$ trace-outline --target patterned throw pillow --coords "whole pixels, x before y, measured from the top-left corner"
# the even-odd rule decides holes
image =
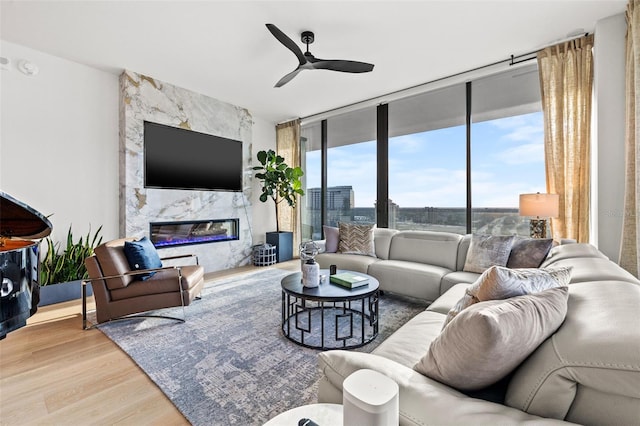
[[[482,273],[491,266],[506,266],[515,237],[513,236],[499,236],[479,234],[473,234],[471,240],[466,259],[463,271],[470,272]]]
[[[566,286],[570,283],[572,267],[568,267],[541,269],[534,268],[528,269],[513,269],[494,266],[485,271],[474,283],[467,288],[465,294],[449,312],[445,321],[443,328],[457,315],[462,311],[475,303],[492,300],[500,300],[543,291],[550,288]]]
[[[374,232],[375,224],[366,225],[350,223],[339,223],[339,252],[347,254],[356,254],[376,257],[375,252],[373,232]]]
[[[560,327],[567,313],[568,286],[546,290],[542,292],[515,297],[504,300],[496,300],[478,303],[465,310],[453,320],[431,344],[426,355],[414,366],[415,370],[426,376],[460,390],[476,390],[484,388],[504,378],[532,353],[537,347]]]

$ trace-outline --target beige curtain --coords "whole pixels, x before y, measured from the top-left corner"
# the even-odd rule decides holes
[[[547,192],[559,194],[559,217],[552,219],[552,235],[554,239],[570,238],[582,242],[589,242],[590,170],[590,147],[593,63],[592,53],[593,34],[581,38],[546,48],[537,54],[540,78],[545,135],[544,135]]]
[[[638,216],[640,197],[640,177],[638,164],[640,157],[638,142],[640,138],[640,128],[635,125],[639,123],[636,106],[640,98],[640,21],[639,0],[630,0],[627,7],[626,73],[626,118],[625,151],[626,163],[625,202],[620,257],[620,265],[638,278],[640,274],[640,261],[639,257],[640,235],[640,216]]]
[[[276,126],[276,149],[278,154],[285,158],[285,162],[291,167],[296,167],[300,166],[300,120],[296,119]],[[299,210],[300,197],[297,196],[298,201],[295,209],[291,207],[286,202],[278,203],[277,207],[278,225],[281,230],[293,232],[293,237],[294,257],[301,241],[300,220],[300,208]]]

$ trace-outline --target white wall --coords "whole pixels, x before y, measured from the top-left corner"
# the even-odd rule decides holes
[[[112,74],[0,40],[0,55],[11,60],[10,70],[0,70],[0,92],[1,104],[0,127],[0,189],[51,218],[55,240],[64,240],[68,227],[73,224],[74,236],[85,235],[90,225],[93,231],[102,225],[104,238],[117,237],[118,228],[118,77]],[[20,59],[30,60],[40,68],[36,76],[26,76],[17,69],[16,65]]]
[[[73,224],[74,236],[85,235],[91,225],[93,231],[102,224],[104,240],[119,238],[118,131],[118,99],[119,93],[118,74],[112,74],[15,44],[0,40],[0,56],[9,58],[12,62],[9,70],[0,70],[0,189],[29,205],[45,215],[53,214],[50,218],[54,226],[53,238],[64,241],[69,225]],[[254,194],[252,232],[255,244],[264,241],[264,233],[275,229],[275,216],[271,205],[260,203]],[[275,124],[254,116],[253,141],[254,153],[262,149],[275,148]],[[37,64],[40,70],[38,75],[29,77],[19,72],[16,66],[19,59],[26,59]]]
[[[595,177],[594,182],[596,193],[594,200],[594,218],[595,240],[593,241],[605,255],[617,262],[619,258],[622,224],[622,217],[624,209],[624,174],[625,92],[625,47],[626,21],[624,13],[597,21],[595,32],[594,61],[594,91],[596,103],[595,113],[596,125],[594,152],[596,158],[594,166]]]
[[[266,203],[260,202],[259,197],[261,192],[259,182],[254,179],[253,182],[251,203],[253,208],[253,217],[252,230],[254,245],[266,242],[264,233],[276,231],[276,218],[274,205],[272,200],[268,199]],[[254,117],[253,138],[253,166],[258,165],[256,158],[256,153],[262,150],[276,149],[276,137],[275,124],[258,118]]]

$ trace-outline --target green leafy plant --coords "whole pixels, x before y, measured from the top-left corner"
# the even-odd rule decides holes
[[[297,202],[296,195],[304,195],[300,178],[305,174],[300,167],[291,167],[286,164],[283,157],[276,154],[274,150],[263,151],[257,152],[257,158],[261,166],[252,167],[256,172],[255,177],[262,183],[262,192],[259,198],[261,202],[266,202],[270,197],[274,202],[276,213],[276,218],[278,217],[277,206],[280,202],[286,201],[290,207],[295,207]],[[277,232],[280,232],[278,220],[276,220],[276,224]]]
[[[81,237],[76,243],[73,240],[72,230],[70,225],[67,235],[65,251],[59,252],[60,242],[54,243],[50,236],[46,239],[47,249],[47,253],[41,264],[41,269],[40,282],[41,286],[89,278],[84,262],[85,259],[93,254],[94,248],[102,242],[102,236],[99,237],[102,227],[101,225],[91,238],[91,230],[89,230],[85,238]]]

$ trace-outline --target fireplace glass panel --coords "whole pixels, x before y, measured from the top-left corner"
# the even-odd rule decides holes
[[[229,219],[168,222],[162,222],[150,223],[150,238],[156,248],[162,248],[186,245],[210,243],[225,241],[239,240],[239,219],[235,218]]]

